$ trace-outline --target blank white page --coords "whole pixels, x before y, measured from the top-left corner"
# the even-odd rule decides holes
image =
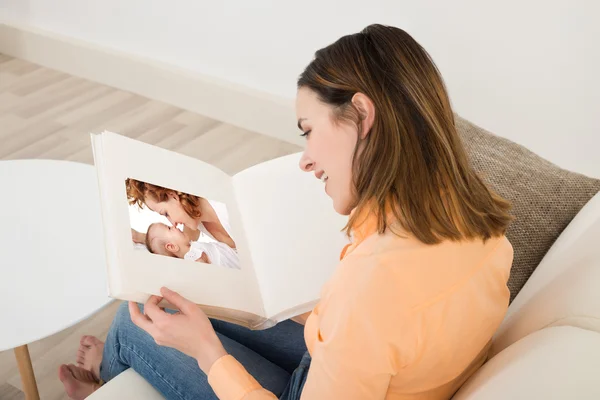
[[[260,288],[267,317],[271,317],[296,306],[318,300],[322,286],[330,277],[338,263],[340,252],[348,240],[341,231],[348,219],[336,213],[331,200],[324,191],[324,184],[315,178],[313,174],[301,171],[298,166],[301,154],[293,154],[254,166],[233,176],[233,185]]]

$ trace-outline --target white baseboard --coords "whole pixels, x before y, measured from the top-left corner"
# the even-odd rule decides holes
[[[152,60],[130,55],[122,52],[26,26],[10,23],[0,23],[0,53],[31,62],[169,104],[233,125],[295,144],[303,144],[297,133],[292,101],[262,92]]]

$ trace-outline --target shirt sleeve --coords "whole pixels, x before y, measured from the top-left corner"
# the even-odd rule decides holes
[[[337,286],[328,297],[325,305],[314,311],[312,318],[317,318],[315,340],[310,347],[312,359],[307,378],[302,391],[302,400],[332,399],[357,400],[381,399],[385,398],[392,376],[398,373],[409,364],[414,356],[409,349],[415,349],[414,336],[408,328],[411,324],[409,313],[399,305],[396,281],[383,269],[371,268],[372,272],[347,279],[343,276],[344,286]],[[276,399],[274,395],[266,390],[231,356],[225,356],[217,361],[209,373],[209,382],[220,399],[231,400]],[[359,270],[368,270],[358,263]]]
[[[315,351],[315,356],[311,363],[307,380],[302,391],[302,399],[312,400],[321,399],[343,399],[347,400],[360,399],[380,399],[385,398],[391,375],[385,372],[381,372],[381,365],[375,367],[378,363],[377,358],[368,355],[368,346],[357,346],[352,352],[343,345],[339,346],[332,343],[327,345],[321,345]],[[262,387],[233,356],[228,355],[221,358],[214,364],[209,373],[208,380],[218,398],[222,400],[271,400],[278,399],[275,395]],[[345,345],[353,345],[347,341]]]
[[[356,355],[352,356],[340,349],[329,348],[318,351],[312,361],[307,380],[302,392],[302,399],[343,399],[347,400],[360,399],[366,400],[371,399],[385,399],[391,377],[391,374],[383,372],[376,372],[367,368],[373,363],[365,357],[356,358]]]
[[[343,399],[347,400],[360,399],[384,399],[387,392],[392,374],[392,366],[380,347],[386,347],[382,337],[371,329],[367,320],[363,320],[362,323],[352,323],[344,324],[344,332],[329,333],[324,330],[319,331],[317,341],[313,346],[312,359],[307,378],[302,393],[302,399]]]
[[[373,268],[376,261],[370,260],[366,262],[348,263],[344,267],[351,272],[339,279],[345,283],[333,289],[324,308],[320,310],[316,338],[311,350],[312,359],[307,378],[302,393],[302,399],[308,400],[319,399],[372,400],[385,398],[389,388],[391,378],[404,370],[414,359],[415,338],[410,329],[410,312],[402,307],[398,297],[397,280],[384,268]]]
[[[262,387],[233,356],[227,355],[216,361],[209,371],[208,380],[218,398],[222,400],[269,400],[278,399],[275,395]]]

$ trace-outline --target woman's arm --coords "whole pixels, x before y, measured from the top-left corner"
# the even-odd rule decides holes
[[[385,332],[380,329],[391,325],[388,319],[382,327],[379,316],[371,317],[375,314],[381,314],[381,309],[374,310],[370,307],[359,307],[353,316],[339,325],[340,331],[335,333],[337,337],[315,341],[311,350],[312,359],[307,378],[302,390],[302,398],[307,400],[318,399],[369,400],[379,400],[385,398],[389,388],[393,362],[387,357]],[[216,361],[209,372],[208,380],[219,399],[265,400],[274,398],[273,394],[264,389],[233,356],[227,355]]]

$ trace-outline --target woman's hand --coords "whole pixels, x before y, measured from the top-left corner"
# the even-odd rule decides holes
[[[132,228],[131,231],[132,235],[132,239],[134,243],[145,244],[146,236],[146,234],[142,233],[137,231]]]
[[[132,320],[137,326],[150,334],[158,345],[174,348],[196,359],[199,366],[207,375],[215,361],[227,354],[215,332],[207,316],[197,305],[178,294],[166,288],[162,288],[161,293],[164,299],[179,309],[179,313],[173,314],[167,313],[158,306],[162,298],[157,296],[151,296],[144,306],[144,315],[140,311],[138,305],[134,302],[129,302],[129,309]]]

